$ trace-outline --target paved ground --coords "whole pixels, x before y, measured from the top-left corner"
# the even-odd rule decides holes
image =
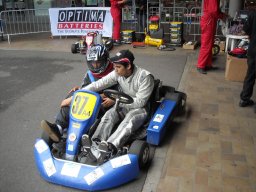
[[[161,147],[157,148],[154,161],[155,166],[151,166],[144,187],[143,192],[231,192],[256,192],[256,114],[253,113],[252,107],[244,108],[238,107],[239,95],[242,88],[242,83],[236,82],[226,81],[224,77],[225,69],[225,54],[219,55],[214,62],[216,66],[220,66],[218,70],[210,72],[206,75],[199,74],[195,69],[197,57],[197,51],[185,51],[188,55],[186,66],[180,83],[178,89],[186,92],[188,96],[187,105],[187,112],[186,116],[174,122],[174,129],[170,129],[166,134],[166,138]],[[62,39],[68,44],[59,43],[58,39],[53,40],[46,46],[42,44],[36,39],[34,44],[38,45],[31,49],[40,49],[51,50],[55,49],[67,51],[70,44],[70,39]],[[6,49],[28,49],[26,45],[30,40],[14,39],[16,47],[0,42],[0,47]],[[168,54],[170,53],[156,51],[150,54]],[[174,53],[178,55],[185,50],[179,49]],[[148,51],[138,49],[135,54],[139,54],[142,51]],[[256,100],[256,94],[254,90],[254,95],[252,99]],[[158,71],[165,71],[160,66]],[[161,72],[157,72],[161,77]]]
[[[197,58],[197,54],[191,54],[188,59],[187,65],[179,88],[188,94],[187,107],[187,119],[183,122],[170,141],[165,162],[156,191],[162,192],[256,192],[256,115],[253,111],[253,107],[243,108],[238,107],[239,95],[242,88],[242,83],[226,81],[224,77],[225,69],[225,55],[220,55],[214,62],[216,66],[219,66],[219,70],[210,72],[206,75],[199,74],[195,68]],[[254,89],[254,95],[252,99],[256,100],[256,92]]]

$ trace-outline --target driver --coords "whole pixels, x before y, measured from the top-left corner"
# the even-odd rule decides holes
[[[115,70],[100,80],[85,87],[83,89],[94,91],[100,91],[116,84],[118,84],[122,92],[132,97],[134,102],[130,104],[126,104],[120,103],[119,108],[120,114],[115,110],[115,106],[109,109],[102,118],[93,136],[92,135],[93,146],[98,145],[98,149],[100,153],[97,157],[98,162],[104,161],[109,154],[117,152],[117,148],[119,148],[127,142],[132,133],[142,126],[147,117],[149,108],[147,105],[149,98],[153,90],[154,84],[154,77],[147,71],[133,64],[134,58],[133,53],[128,50],[121,50],[110,60],[113,62]],[[83,147],[92,155],[97,153],[92,154],[91,147],[92,143],[88,135],[83,135],[82,139]],[[121,122],[115,131],[111,135],[114,125]]]
[[[86,59],[89,70],[85,75],[81,87],[82,88],[86,86],[92,82],[96,81],[100,79],[108,74],[113,71],[113,64],[109,59],[109,54],[105,46],[101,45],[93,45],[87,52]],[[67,98],[62,101],[60,110],[56,118],[55,123],[51,123],[45,120],[41,120],[41,126],[44,131],[49,134],[49,136],[53,141],[58,142],[60,141],[60,138],[63,133],[64,129],[68,127],[69,121],[69,113],[70,107],[69,103],[67,106],[67,104],[76,90],[80,89],[80,87],[78,86],[74,86],[69,92]],[[102,94],[101,95],[103,99],[102,106],[106,108],[111,107],[114,103],[114,101],[106,97]]]

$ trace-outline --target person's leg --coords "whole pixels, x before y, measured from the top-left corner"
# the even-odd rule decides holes
[[[242,91],[240,95],[241,100],[239,104],[241,108],[242,107],[245,107],[251,105],[253,105],[253,101],[250,99],[253,93],[253,88],[255,83],[256,71],[256,60],[255,56],[249,56],[248,54],[247,63],[248,67],[246,76],[244,80],[243,87]]]
[[[93,142],[96,138],[99,141],[106,141],[110,135],[112,130],[116,123],[120,120],[119,117],[119,116],[114,107],[112,107],[112,108],[108,110],[102,118],[95,132],[92,137]]]
[[[69,116],[70,106],[64,106],[66,107],[61,107],[60,111],[59,112],[56,117],[55,123],[58,125],[60,125],[62,129],[68,128],[69,124]],[[70,93],[69,93],[66,98],[68,98],[72,96],[73,96],[74,92]]]
[[[210,25],[208,27],[211,33],[209,33],[209,37],[208,44],[211,45],[208,50],[208,57],[206,63],[206,69],[211,69],[212,67],[212,50],[214,43],[215,36],[216,30],[217,21],[216,19],[212,19],[212,23],[210,23]]]
[[[206,66],[209,61],[212,54],[212,40],[214,33],[212,30],[212,26],[214,25],[213,18],[212,18],[209,16],[205,16],[204,20],[202,17],[201,26],[201,45],[198,59],[197,68],[200,69],[205,69]]]
[[[58,142],[60,141],[61,136],[63,133],[63,129],[68,128],[69,124],[69,111],[70,107],[68,106],[66,107],[62,107],[56,117],[55,123],[51,123],[45,120],[42,120],[41,123],[41,127],[49,136],[53,141]],[[73,95],[73,92],[72,92],[65,98],[68,98]]]
[[[121,24],[121,8],[115,7],[111,7],[111,13],[113,20],[113,33],[112,37],[113,35],[113,40],[120,40],[120,36]]]
[[[144,108],[140,108],[138,109],[134,109],[129,111],[126,115],[124,119],[118,127],[116,131],[111,135],[107,141],[107,142],[112,144],[117,148],[118,148],[125,144],[133,132],[135,131],[142,126],[145,121],[146,118],[148,113],[147,112]]]

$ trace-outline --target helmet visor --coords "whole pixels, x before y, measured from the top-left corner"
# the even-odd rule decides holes
[[[109,63],[104,60],[99,60],[97,61],[87,61],[87,63],[89,70],[93,72],[94,73],[100,73],[104,72],[107,66],[107,63]]]

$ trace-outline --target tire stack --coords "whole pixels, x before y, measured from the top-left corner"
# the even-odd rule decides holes
[[[179,22],[173,21],[175,22],[170,22],[170,44],[174,46],[180,46],[180,48],[183,44],[183,22]]]

